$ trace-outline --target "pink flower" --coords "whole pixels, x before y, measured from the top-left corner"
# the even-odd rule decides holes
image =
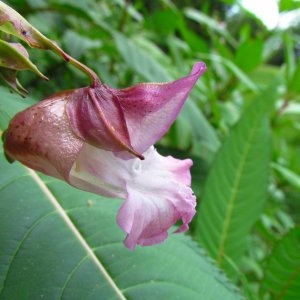
[[[168,235],[168,229],[178,221],[182,219],[182,224],[175,232],[181,232],[188,229],[188,225],[195,213],[196,200],[190,187],[191,183],[190,169],[192,160],[178,160],[170,156],[164,157],[158,154],[152,145],[165,134],[178,115],[190,91],[198,79],[207,70],[204,63],[196,63],[193,68],[191,74],[178,80],[167,83],[149,83],[141,84],[125,89],[116,90],[99,82],[93,87],[87,87],[56,94],[16,115],[10,123],[5,140],[5,150],[9,157],[13,158],[34,169],[64,180],[78,188],[109,197],[117,197],[126,199],[118,213],[117,219],[120,226],[127,234],[125,245],[132,250],[137,245],[151,245],[164,241]]]

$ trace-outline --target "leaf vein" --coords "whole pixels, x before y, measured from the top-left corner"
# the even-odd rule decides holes
[[[63,219],[80,243],[87,253],[91,258],[99,270],[103,275],[106,279],[111,287],[115,292],[119,299],[126,300],[125,296],[123,294],[110,275],[91,248],[87,242],[76,227],[66,212],[40,177],[37,174],[37,173],[30,169],[28,169],[30,174],[33,179],[44,193]]]

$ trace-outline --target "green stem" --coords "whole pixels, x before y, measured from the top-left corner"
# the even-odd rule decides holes
[[[49,48],[62,57],[68,62],[78,69],[80,70],[88,76],[90,80],[90,85],[91,87],[95,87],[98,83],[99,85],[100,80],[97,74],[91,69],[82,63],[75,59],[65,52],[55,43],[48,39],[48,44]]]

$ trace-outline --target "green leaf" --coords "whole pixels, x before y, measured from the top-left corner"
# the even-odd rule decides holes
[[[271,293],[272,299],[285,300],[298,300],[300,297],[300,227],[295,227],[288,232],[277,244],[269,256],[267,264],[265,267],[265,272],[262,284],[262,291],[266,293]]]
[[[199,210],[196,227],[196,234],[201,243],[222,268],[231,275],[233,271],[229,261],[239,264],[240,259],[246,248],[247,237],[254,223],[258,218],[264,205],[268,179],[270,148],[270,135],[266,115],[272,108],[277,95],[277,83],[267,90],[263,91],[245,113],[239,122],[231,131],[230,135],[221,147],[213,164],[205,184],[203,196]]]
[[[14,91],[23,97],[25,97],[28,92],[19,82],[17,78],[17,71],[0,67],[0,76],[9,87]]]
[[[65,59],[65,60],[70,61],[71,58],[59,47],[57,43],[49,39],[40,32],[16,11],[1,1],[0,2],[0,31],[13,35],[26,42],[30,46],[35,48],[44,49],[50,49]]]
[[[249,77],[235,64],[232,61],[225,58],[219,55],[213,54],[215,53],[209,54],[201,53],[201,58],[209,60],[214,62],[215,64],[220,65],[226,66],[237,78],[243,84],[252,91],[256,93],[259,89],[257,84]]]
[[[289,91],[294,92],[296,94],[298,94],[300,92],[300,88],[299,84],[300,80],[300,61],[299,61],[296,66],[296,69],[291,79],[288,83],[288,87]]]
[[[8,92],[6,88],[0,86],[0,133],[6,129],[11,118],[18,112],[22,110],[23,110],[31,105],[35,102],[32,98],[28,97],[25,99],[21,99],[19,95],[13,94]]]
[[[271,84],[276,77],[282,76],[282,81],[285,81],[284,75],[280,70],[278,67],[276,67],[268,65],[262,65],[258,67],[258,68],[251,72],[251,81],[252,79],[255,85],[256,85],[260,88],[265,88]]]
[[[300,8],[300,2],[297,0],[280,0],[279,4],[279,8],[280,12],[284,11],[288,11],[295,10],[295,9]]]
[[[263,43],[264,42],[260,39],[255,39],[257,40],[247,40],[240,44],[238,48],[236,53],[235,62],[239,68],[246,72],[249,72],[256,68],[262,61]]]
[[[289,82],[292,78],[295,72],[295,71],[297,64],[297,55],[294,50],[296,46],[295,36],[294,35],[292,31],[293,30],[286,30],[282,36],[284,48],[284,52],[286,65],[285,70],[285,74],[287,82]]]
[[[232,46],[236,45],[236,42],[232,36],[226,29],[221,26],[221,24],[216,21],[212,18],[197,10],[192,8],[189,8],[185,9],[184,13],[188,18],[197,22],[205,25],[210,29],[217,33],[228,41]]]
[[[126,62],[132,69],[143,77],[150,81],[157,81],[155,82],[163,81],[167,81],[171,80],[171,77],[166,70],[153,56],[142,49],[136,43],[131,40],[127,38],[122,34],[117,32],[113,32],[113,36],[117,47],[120,53],[123,57]]]
[[[177,11],[170,9],[166,9],[164,10],[160,10],[147,17],[145,21],[145,26],[148,30],[152,30],[154,32],[160,31],[160,36],[164,38],[165,38],[172,34],[175,30],[177,26],[180,16],[177,12]]]
[[[178,22],[178,30],[180,33],[183,39],[189,46],[193,51],[197,53],[198,52],[205,53],[209,52],[210,49],[208,43],[190,28],[186,23],[184,18],[179,18],[180,22]]]
[[[291,170],[285,167],[275,163],[273,163],[272,166],[289,184],[297,188],[298,189],[300,189],[300,176]]]
[[[60,181],[40,175],[18,163],[9,166],[0,153],[0,261],[0,299],[64,299],[151,299],[155,298],[160,299],[241,299],[240,294],[216,268],[201,249],[185,235],[172,235],[165,244],[151,247],[139,248],[134,251],[127,250],[122,243],[124,235],[116,224],[116,215],[122,201],[114,199],[107,199],[77,190]]]
[[[207,121],[205,117],[201,111],[192,101],[188,101],[183,108],[182,112],[179,116],[180,119],[184,119],[189,124],[195,143],[199,142],[201,145],[201,153],[198,153],[201,157],[205,158],[209,161],[214,156],[218,149],[220,145],[216,132],[213,128]],[[209,152],[209,157],[207,157],[207,152]]]
[[[94,48],[100,48],[101,44],[101,40],[93,40],[83,36],[74,31],[70,30],[67,30],[64,35],[64,41],[66,49],[67,52],[73,57],[77,59],[81,57],[87,51]]]
[[[49,40],[43,35],[34,27],[17,12],[9,6],[1,1],[0,2],[0,30],[13,35],[21,39],[27,43],[32,47],[44,49],[48,49],[53,47],[51,47],[53,43]]]
[[[0,39],[0,66],[3,67],[16,70],[31,70],[37,74],[45,79],[47,79],[28,58],[28,54],[26,50],[21,44],[17,43],[9,43],[4,41]]]

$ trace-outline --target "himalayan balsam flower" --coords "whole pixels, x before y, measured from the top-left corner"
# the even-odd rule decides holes
[[[125,199],[118,213],[117,220],[119,225],[127,234],[124,244],[132,250],[136,245],[150,245],[162,242],[167,238],[169,228],[181,219],[183,223],[175,232],[182,232],[188,230],[188,225],[195,213],[196,200],[190,187],[191,183],[190,168],[193,162],[189,159],[179,160],[170,156],[164,157],[157,153],[153,145],[157,141],[165,134],[178,115],[189,93],[198,79],[206,70],[205,63],[196,63],[188,76],[169,83],[146,83],[123,89],[114,89],[99,82],[92,87],[87,87],[56,94],[17,114],[10,123],[5,140],[5,150],[8,156],[21,162],[29,167],[66,181],[75,187],[109,197],[117,197]]]

